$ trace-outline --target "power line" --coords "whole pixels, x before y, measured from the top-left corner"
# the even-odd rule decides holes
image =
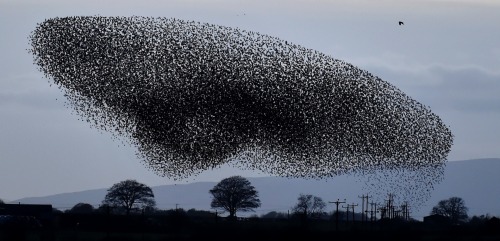
[[[330,202],[328,203],[335,203],[336,205],[336,231],[338,231],[339,214],[338,208],[339,206],[339,204],[344,203],[346,203],[346,199],[345,198],[343,202],[339,201],[339,199],[336,200],[338,201]]]
[[[366,210],[368,210],[368,198],[371,198],[371,196],[365,195],[360,196],[362,197],[357,196],[362,199],[362,205],[361,220],[363,225],[367,218],[367,216],[365,219],[365,198],[366,200]]]

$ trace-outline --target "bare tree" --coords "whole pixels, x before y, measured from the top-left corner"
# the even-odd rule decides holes
[[[233,219],[236,218],[236,211],[253,211],[254,208],[260,207],[261,203],[258,197],[258,193],[255,189],[247,179],[240,176],[233,176],[222,180],[214,188],[209,191],[213,198],[211,203],[211,207],[221,209],[229,212],[229,218]]]
[[[466,221],[468,217],[468,209],[465,205],[465,203],[463,199],[459,197],[451,197],[451,198],[444,200],[439,201],[439,203],[435,206],[433,208],[431,212],[431,215],[438,214],[449,218],[451,222],[455,224],[458,223]]]
[[[300,194],[298,198],[298,202],[297,203],[292,209],[294,213],[302,215],[304,217],[320,217],[324,212],[325,206],[326,208],[326,203],[319,197],[308,194],[309,195]]]
[[[120,207],[124,209],[127,215],[129,215],[131,210],[135,208],[139,209],[145,207],[154,207],[156,204],[153,193],[152,189],[144,184],[140,183],[135,180],[127,180],[114,184],[108,191],[103,202],[104,205],[108,205],[114,207]]]

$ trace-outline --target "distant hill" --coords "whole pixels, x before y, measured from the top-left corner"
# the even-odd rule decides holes
[[[500,216],[500,158],[483,159],[447,162],[443,181],[437,185],[432,192],[431,197],[419,210],[411,213],[413,218],[422,220],[439,201],[454,196],[463,198],[469,210],[470,216],[488,214],[495,216]],[[317,195],[327,201],[334,201],[338,199],[346,199],[348,203],[361,203],[360,197],[364,192],[362,188],[363,184],[353,177],[345,176],[340,176],[335,178],[326,180],[315,180],[293,179],[277,177],[264,177],[248,178],[258,191],[262,206],[253,213],[238,213],[242,216],[266,213],[272,211],[287,212],[296,202],[297,198],[301,193]],[[197,183],[158,186],[152,187],[158,207],[162,209],[173,209],[177,206],[186,210],[193,208],[203,210],[210,210],[210,203],[211,199],[208,191],[218,183],[214,182],[195,182]],[[63,210],[70,208],[80,201],[98,206],[104,198],[107,189],[101,189],[39,197],[23,198],[10,203],[43,204],[51,204],[55,207]],[[332,211],[335,207],[329,203],[327,211]],[[361,211],[360,205],[356,211]]]

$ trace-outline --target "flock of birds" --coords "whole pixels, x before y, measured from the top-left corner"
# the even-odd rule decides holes
[[[64,92],[70,105],[93,126],[124,138],[137,149],[137,154],[157,174],[175,179],[182,179],[227,163],[284,177],[327,178],[345,174],[357,174],[370,179],[374,190],[380,190],[388,171],[398,177],[384,183],[397,183],[409,198],[422,197],[429,186],[440,180],[453,139],[451,131],[430,109],[414,100],[389,83],[348,63],[278,38],[254,32],[204,23],[166,18],[81,16],[48,19],[39,24],[30,36],[35,65]],[[409,186],[406,182],[418,183]]]

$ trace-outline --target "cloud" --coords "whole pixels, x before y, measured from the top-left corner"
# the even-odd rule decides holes
[[[7,76],[2,79],[2,88],[0,88],[0,108],[5,110],[11,108],[17,109],[22,108],[26,110],[47,111],[59,109],[64,102],[62,92],[55,86],[50,85],[47,79],[44,80],[40,74],[36,73],[30,73],[26,74],[12,75]]]
[[[465,65],[455,65],[436,63],[429,64],[412,62],[403,56],[394,54],[387,54],[380,58],[360,58],[354,61],[360,62],[363,67],[382,78],[395,85],[409,95],[422,103],[441,110],[449,110],[467,112],[500,112],[500,72],[494,70],[471,64]]]
[[[456,67],[438,66],[433,66],[428,69],[430,75],[439,80],[438,84],[429,89],[425,89],[421,88],[421,91],[427,91],[429,95],[433,95],[436,99],[448,104],[452,109],[467,112],[480,112],[485,111],[500,112],[500,81],[500,72],[494,72],[475,66]]]
[[[360,58],[353,61],[362,63],[363,67],[398,87],[411,97],[423,104],[428,106],[443,119],[444,123],[450,127],[455,137],[452,149],[449,156],[449,160],[460,160],[473,158],[494,157],[499,155],[496,147],[500,144],[498,123],[500,118],[500,72],[480,66],[472,64],[455,65],[438,63],[427,63],[413,61],[403,56],[395,54],[387,54],[382,57],[376,58]]]

